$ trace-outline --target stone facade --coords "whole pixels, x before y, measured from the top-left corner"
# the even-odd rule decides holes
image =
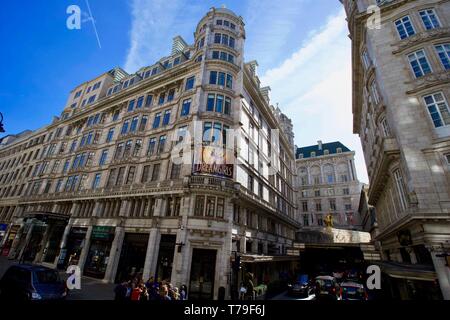
[[[112,282],[133,273],[170,279],[175,286],[187,284],[193,297],[218,298],[219,287],[224,287],[228,298],[233,280],[230,260],[236,251],[243,256],[286,256],[287,249],[292,247],[298,225],[296,220],[293,182],[295,171],[293,137],[287,131],[289,119],[270,105],[269,88],[261,88],[255,62],[244,63],[245,28],[243,20],[228,9],[211,9],[200,21],[195,31],[195,43],[189,46],[179,37],[175,37],[172,55],[129,75],[119,67],[79,86],[71,92],[62,114],[49,125],[2,145],[0,151],[0,222],[9,229],[3,240],[3,254],[18,258],[27,255],[36,262],[65,267],[68,263],[77,263],[85,274]]]
[[[333,218],[333,226],[337,228],[357,230],[361,230],[361,221],[357,210],[360,196],[361,184],[358,180],[354,162],[354,153],[339,142],[327,144],[319,141],[318,145],[314,146],[299,148],[297,150],[296,169],[297,167],[297,183],[298,187],[297,194],[298,218],[302,225],[302,231],[306,228],[324,227],[326,217],[331,214]]]
[[[404,0],[384,1],[366,0],[342,0],[348,17],[353,56],[353,99],[354,133],[360,134],[370,181],[367,201],[376,208],[379,231],[376,240],[380,241],[384,260],[409,266],[432,265],[444,299],[450,299],[450,269],[445,264],[445,256],[450,250],[450,168],[449,164],[450,144],[450,90],[449,83],[450,5],[449,1],[423,0],[412,1]],[[416,287],[416,293],[427,281],[427,289],[419,290],[432,294],[434,286],[419,272],[414,281],[404,276],[402,287]],[[399,294],[403,298],[415,298],[414,290],[405,290]],[[369,6],[379,4],[378,8]]]

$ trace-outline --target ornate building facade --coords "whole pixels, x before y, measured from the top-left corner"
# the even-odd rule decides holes
[[[327,143],[322,143],[320,140],[317,145],[298,148],[296,153],[297,181],[298,188],[297,193],[297,203],[300,215],[299,219],[302,223],[303,229],[307,228],[324,227],[327,216],[332,216],[332,223],[334,227],[344,229],[361,230],[361,223],[358,212],[361,184],[358,180],[355,167],[354,158],[355,153],[339,142]]]
[[[217,298],[222,291],[229,297],[236,277],[232,271],[230,260],[239,254],[242,262],[261,263],[257,280],[277,274],[280,268],[290,268],[296,258],[287,256],[288,249],[292,247],[298,225],[295,216],[293,181],[295,172],[293,137],[289,119],[270,104],[269,88],[260,86],[256,61],[244,63],[245,29],[243,19],[227,9],[212,8],[200,21],[195,31],[195,44],[189,45],[180,37],[174,38],[171,55],[130,75],[118,67],[75,88],[70,94],[63,112],[50,125],[7,141],[0,146],[0,222],[4,230],[2,254],[15,258],[25,257],[35,262],[63,268],[70,264],[77,264],[85,275],[111,282],[121,280],[135,274],[169,280],[176,286],[187,285],[192,298]]]
[[[439,298],[450,299],[450,271],[446,258],[450,250],[450,111],[449,107],[450,91],[449,83],[450,75],[450,5],[449,1],[425,0],[395,0],[391,1],[359,0],[342,0],[347,14],[352,45],[353,67],[353,98],[354,132],[360,135],[370,181],[368,193],[368,202],[375,207],[378,224],[378,233],[376,240],[380,242],[384,261],[383,269],[390,279],[394,296],[408,299],[417,298]]]

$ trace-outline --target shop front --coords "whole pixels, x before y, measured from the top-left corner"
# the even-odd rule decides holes
[[[111,247],[115,234],[115,227],[99,226],[94,226],[92,232],[89,251],[88,252],[87,258],[84,269],[84,275],[100,279],[104,278],[106,270],[109,260],[110,251]]]
[[[118,268],[116,276],[116,282],[120,282],[124,280],[129,280],[135,278],[135,277],[140,278],[142,277],[144,267],[149,235],[144,233],[126,233],[124,239],[121,251],[120,259]]]
[[[79,260],[80,255],[84,244],[87,231],[87,228],[77,227],[71,227],[67,240],[66,247],[62,248],[59,256],[58,265],[58,269],[63,270],[67,269],[68,265],[77,265]]]
[[[212,300],[214,297],[214,287],[216,268],[216,260],[217,250],[193,249],[191,268],[189,290],[189,299],[196,300]]]
[[[175,251],[176,241],[176,235],[161,235],[158,257],[157,266],[157,270],[155,275],[155,279],[166,280],[170,281],[172,273],[174,255]]]
[[[44,253],[42,261],[46,263],[53,264],[55,260],[59,253],[59,246],[64,233],[65,227],[65,223],[58,223],[49,229],[50,234],[48,235],[48,239],[45,245]]]

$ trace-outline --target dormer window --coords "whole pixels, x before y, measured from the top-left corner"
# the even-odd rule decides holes
[[[342,148],[337,148],[337,153],[342,153]]]
[[[304,158],[304,154],[302,153],[301,152],[298,156],[299,159],[303,159]]]
[[[316,157],[316,152],[311,152],[310,156],[312,157]]]
[[[329,155],[329,150],[325,149],[327,150],[324,150],[324,155]]]

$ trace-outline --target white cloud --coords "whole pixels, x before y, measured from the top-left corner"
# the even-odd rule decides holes
[[[198,22],[194,17],[201,8],[198,4],[186,5],[180,0],[132,0],[131,5],[131,15],[132,21],[130,35],[130,45],[127,55],[125,65],[125,70],[129,72],[134,72],[142,67],[153,63],[161,58],[170,54],[171,44],[171,37],[176,36],[180,32],[192,31],[193,26]],[[187,33],[192,35],[192,32]]]
[[[319,140],[325,142],[340,141],[351,149],[356,151],[356,163],[359,179],[364,182],[368,181],[364,160],[359,137],[353,134],[353,120],[351,108],[352,104],[351,45],[348,34],[344,10],[329,18],[327,23],[321,29],[312,31],[309,38],[303,44],[299,44],[299,49],[277,67],[269,70],[261,77],[262,85],[270,85],[272,89],[272,101],[280,104],[280,108],[293,120],[297,144],[302,146],[315,144]]]

